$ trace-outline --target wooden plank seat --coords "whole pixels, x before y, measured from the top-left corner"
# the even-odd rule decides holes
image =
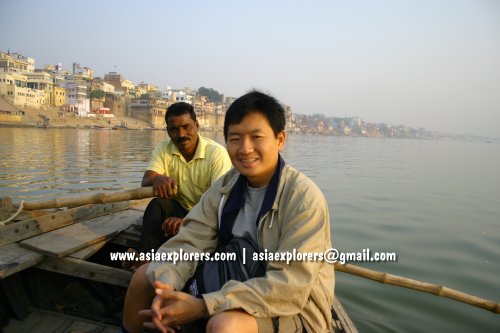
[[[73,208],[62,211],[58,211],[51,213],[6,225],[0,227],[0,246],[16,242],[54,230],[86,220],[105,215],[130,208],[135,203],[131,202],[117,202],[119,203],[99,204]]]
[[[60,212],[56,212],[42,217],[14,223],[0,228],[0,258],[0,279],[1,279],[33,266],[74,276],[78,276],[126,287],[132,273],[123,270],[84,261],[94,254],[116,235],[129,242],[138,241],[139,233],[132,225],[140,225],[142,220],[144,200],[139,205],[129,202],[92,205],[88,207],[79,207]],[[112,274],[117,279],[109,279]],[[139,207],[139,209],[130,209],[130,207]],[[5,230],[9,231],[2,235]]]
[[[16,243],[13,243],[0,247],[0,279],[2,279],[25,269],[35,265],[43,260],[45,256],[39,253],[28,250],[23,248]]]
[[[134,224],[138,219],[142,219],[142,213],[134,210],[124,210],[116,213],[95,218],[81,222],[21,241],[19,244],[23,247],[53,257],[63,257],[93,244],[110,238]]]

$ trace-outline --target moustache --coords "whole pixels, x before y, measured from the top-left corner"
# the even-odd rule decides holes
[[[189,141],[189,137],[182,137],[176,140],[177,143],[182,143],[188,141]]]

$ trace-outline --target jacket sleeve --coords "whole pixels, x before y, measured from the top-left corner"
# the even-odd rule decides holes
[[[217,243],[217,234],[218,230],[217,215],[218,204],[220,199],[220,193],[213,185],[208,191],[203,194],[199,202],[192,209],[185,218],[182,226],[177,235],[169,240],[160,247],[157,253],[157,256],[170,253],[179,255],[180,259],[175,263],[170,260],[150,262],[147,272],[149,279],[152,283],[157,280],[166,283],[172,284],[176,290],[181,290],[189,278],[194,274],[198,261],[193,259],[193,254],[198,253],[212,252],[215,248]]]
[[[283,261],[267,262],[266,276],[257,278],[253,278],[244,282],[230,281],[225,284],[220,291],[203,295],[210,315],[232,309],[242,309],[256,317],[266,317],[289,316],[301,312],[313,292],[317,292],[318,287],[324,295],[330,292],[333,299],[333,266],[325,262],[315,261],[293,261],[288,264]],[[303,192],[296,193],[282,199],[285,203],[279,206],[278,214],[280,229],[279,241],[277,252],[291,252],[295,249],[302,253],[322,253],[331,246],[329,227],[329,214],[326,202],[320,190],[310,180],[293,185],[310,187]],[[332,286],[320,286],[324,280],[319,277],[330,274]],[[263,233],[268,227],[266,219]]]

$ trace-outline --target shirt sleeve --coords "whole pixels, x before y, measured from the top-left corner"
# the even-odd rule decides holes
[[[167,144],[164,142],[162,142],[156,146],[152,153],[152,157],[147,169],[163,175],[168,176],[167,161],[169,157],[167,153]]]
[[[211,169],[211,184],[213,184],[223,175],[231,169],[232,165],[231,161],[227,152],[224,148],[219,146],[214,150],[212,158]]]

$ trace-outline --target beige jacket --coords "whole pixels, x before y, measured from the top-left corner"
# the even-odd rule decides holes
[[[307,331],[316,333],[329,331],[334,293],[334,274],[333,265],[325,262],[290,262],[275,261],[268,262],[265,276],[248,280],[244,282],[229,281],[219,291],[203,295],[210,315],[233,309],[242,309],[256,317],[275,317],[299,314]],[[260,251],[283,252],[296,250],[303,253],[322,253],[331,247],[329,211],[325,198],[317,186],[307,177],[290,166],[285,165],[281,177],[275,201],[271,210],[262,217],[258,225],[258,238]],[[227,197],[239,176],[238,172],[232,169],[218,180],[202,197],[199,203],[191,210],[178,234],[160,247],[159,252],[177,252],[181,249],[185,252],[210,252],[215,249],[217,242],[219,212],[222,208],[223,195]],[[151,281],[157,280],[171,284],[180,291],[196,269],[197,262],[186,261],[175,264],[158,262],[151,263],[148,272]]]

